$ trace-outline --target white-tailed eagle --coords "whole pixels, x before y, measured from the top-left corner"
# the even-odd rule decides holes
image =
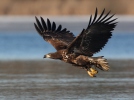
[[[49,42],[57,51],[53,53],[51,53],[44,55],[44,58],[58,59],[71,64],[74,66],[80,67],[86,69],[86,70],[91,77],[94,77],[97,73],[98,72],[96,68],[98,68],[102,70],[108,70],[109,68],[108,62],[102,57],[104,56],[96,57],[92,57],[93,55],[94,54],[100,51],[105,45],[111,37],[112,36],[112,32],[114,29],[117,23],[115,21],[117,18],[112,19],[114,15],[109,15],[110,13],[110,11],[105,15],[104,16],[105,8],[99,16],[97,14],[97,7],[95,13],[95,14],[92,20],[92,14],[90,17],[89,23],[86,29],[83,29],[81,33],[77,36],[75,37],[73,33],[67,30],[65,27],[63,30],[61,25],[59,25],[56,29],[56,23],[54,22],[51,23],[49,19],[45,22],[43,18],[41,16],[41,20],[40,22],[36,16],[36,23],[34,23],[36,29],[39,34],[43,37],[45,41]],[[95,68],[92,67],[94,66]]]

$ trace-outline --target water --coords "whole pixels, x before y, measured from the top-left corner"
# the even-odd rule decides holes
[[[44,54],[46,54],[50,52],[55,52],[55,49],[48,43],[44,41],[42,37],[38,34],[34,28],[33,23],[29,22],[25,23],[15,23],[11,22],[13,23],[5,23],[1,25],[0,26],[0,49],[0,59],[3,60],[22,59],[42,59]],[[106,57],[106,58],[115,59],[134,59],[134,31],[133,26],[134,28],[134,23],[130,22],[120,22],[117,26],[113,33],[113,35],[104,48],[98,53],[93,56],[100,56],[102,55]],[[81,23],[75,22],[74,24],[68,23],[66,21],[65,25],[63,22],[63,26],[66,27],[72,31],[77,36],[80,31],[81,33],[81,31],[84,26],[85,28],[87,23]],[[75,27],[74,28],[73,30],[71,26]],[[126,26],[123,25],[126,24]],[[128,26],[128,31],[127,29]]]
[[[111,63],[111,70],[107,72],[104,72],[99,70],[99,72],[96,78],[92,78],[88,76],[87,72],[85,70],[74,67],[71,66],[71,65],[59,62],[34,61],[15,61],[17,62],[10,61],[0,62],[1,66],[0,67],[0,99],[3,100],[97,100],[99,97],[99,100],[133,100],[134,96],[134,83],[134,76],[133,72],[134,72],[133,66],[134,62],[130,61],[110,61]],[[125,65],[121,64],[122,62],[126,64]],[[127,64],[127,69],[126,67]]]

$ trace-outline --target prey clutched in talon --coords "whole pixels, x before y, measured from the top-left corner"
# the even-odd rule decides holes
[[[93,77],[97,77],[95,75],[99,72],[95,69],[93,68],[89,68],[91,69],[87,70],[88,74],[89,74],[89,76]]]

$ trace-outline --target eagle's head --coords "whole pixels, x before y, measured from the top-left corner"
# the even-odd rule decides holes
[[[48,54],[44,55],[43,59],[44,58],[51,58],[51,54]]]
[[[42,58],[46,58],[57,59],[62,59],[62,56],[57,52],[53,53],[49,53],[43,56],[45,57]]]

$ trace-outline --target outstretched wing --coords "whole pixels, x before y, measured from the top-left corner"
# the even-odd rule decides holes
[[[69,30],[68,32],[66,28],[62,29],[62,27],[60,24],[56,30],[56,25],[54,21],[52,24],[48,18],[46,23],[42,17],[41,18],[41,22],[39,21],[37,17],[35,17],[36,19],[36,25],[34,22],[34,25],[37,31],[44,39],[44,40],[48,42],[52,45],[53,45],[56,50],[66,49],[67,47],[72,41],[75,37],[74,38],[73,32],[72,34]]]
[[[92,15],[91,15],[88,27],[86,28],[88,29],[83,29],[83,30],[74,40],[68,47],[68,52],[74,51],[72,52],[78,52],[84,55],[92,56],[95,53],[99,52],[105,45],[108,41],[109,38],[111,38],[112,34],[111,34],[115,27],[117,22],[113,22],[118,18],[114,19],[110,19],[115,15],[107,16],[110,14],[110,10],[104,17],[105,8],[102,12],[101,14],[97,19],[97,7],[96,10],[95,15],[92,21]]]

